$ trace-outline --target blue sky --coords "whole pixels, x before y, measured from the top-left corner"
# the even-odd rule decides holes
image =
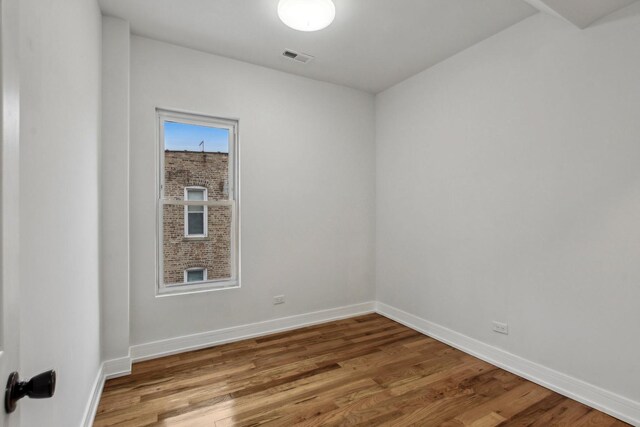
[[[165,147],[166,150],[191,151],[202,151],[202,146],[198,145],[204,140],[204,152],[223,152],[228,153],[228,130],[219,128],[171,122],[166,121],[164,125]]]

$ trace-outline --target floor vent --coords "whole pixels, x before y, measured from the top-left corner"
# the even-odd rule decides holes
[[[282,54],[284,57],[297,62],[303,63],[307,63],[314,59],[314,57],[313,56],[302,53],[296,52],[292,50],[287,49]]]

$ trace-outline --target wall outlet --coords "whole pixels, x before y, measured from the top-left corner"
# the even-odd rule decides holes
[[[285,301],[285,297],[284,295],[281,295],[273,297],[273,304],[276,305],[283,304]]]
[[[495,321],[492,322],[493,326],[492,328],[495,332],[503,334],[508,335],[508,324]]]

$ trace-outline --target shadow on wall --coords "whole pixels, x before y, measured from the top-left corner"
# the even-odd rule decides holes
[[[589,29],[604,26],[618,21],[633,20],[636,16],[640,15],[640,1],[636,0],[634,3],[600,19],[596,21],[587,27],[584,31],[588,31]]]

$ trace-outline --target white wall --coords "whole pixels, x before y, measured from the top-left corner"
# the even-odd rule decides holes
[[[640,118],[640,4],[636,4],[582,31],[541,13],[376,96],[377,127],[377,300],[634,400],[640,401],[639,329],[640,273]],[[493,319],[510,323],[508,337],[490,331]]]
[[[99,231],[99,163],[101,15],[95,1],[77,0],[55,1],[20,0],[21,60],[21,162],[20,166],[21,218],[21,373],[26,378],[53,367],[59,372],[55,398],[46,400],[23,399],[20,403],[22,426],[79,426],[100,364],[99,285],[98,245]]]
[[[151,40],[133,36],[131,53],[131,342],[137,344],[366,301],[373,299],[375,155],[374,150],[374,101],[369,94]],[[156,254],[156,163],[157,143],[155,107],[190,111],[215,116],[239,119],[241,163],[242,289],[155,298]],[[272,296],[286,294],[286,304],[272,306]]]
[[[129,117],[130,31],[129,22],[113,17],[102,17],[102,114],[101,173],[101,321],[102,356],[106,360],[128,357],[129,352],[129,257]]]

